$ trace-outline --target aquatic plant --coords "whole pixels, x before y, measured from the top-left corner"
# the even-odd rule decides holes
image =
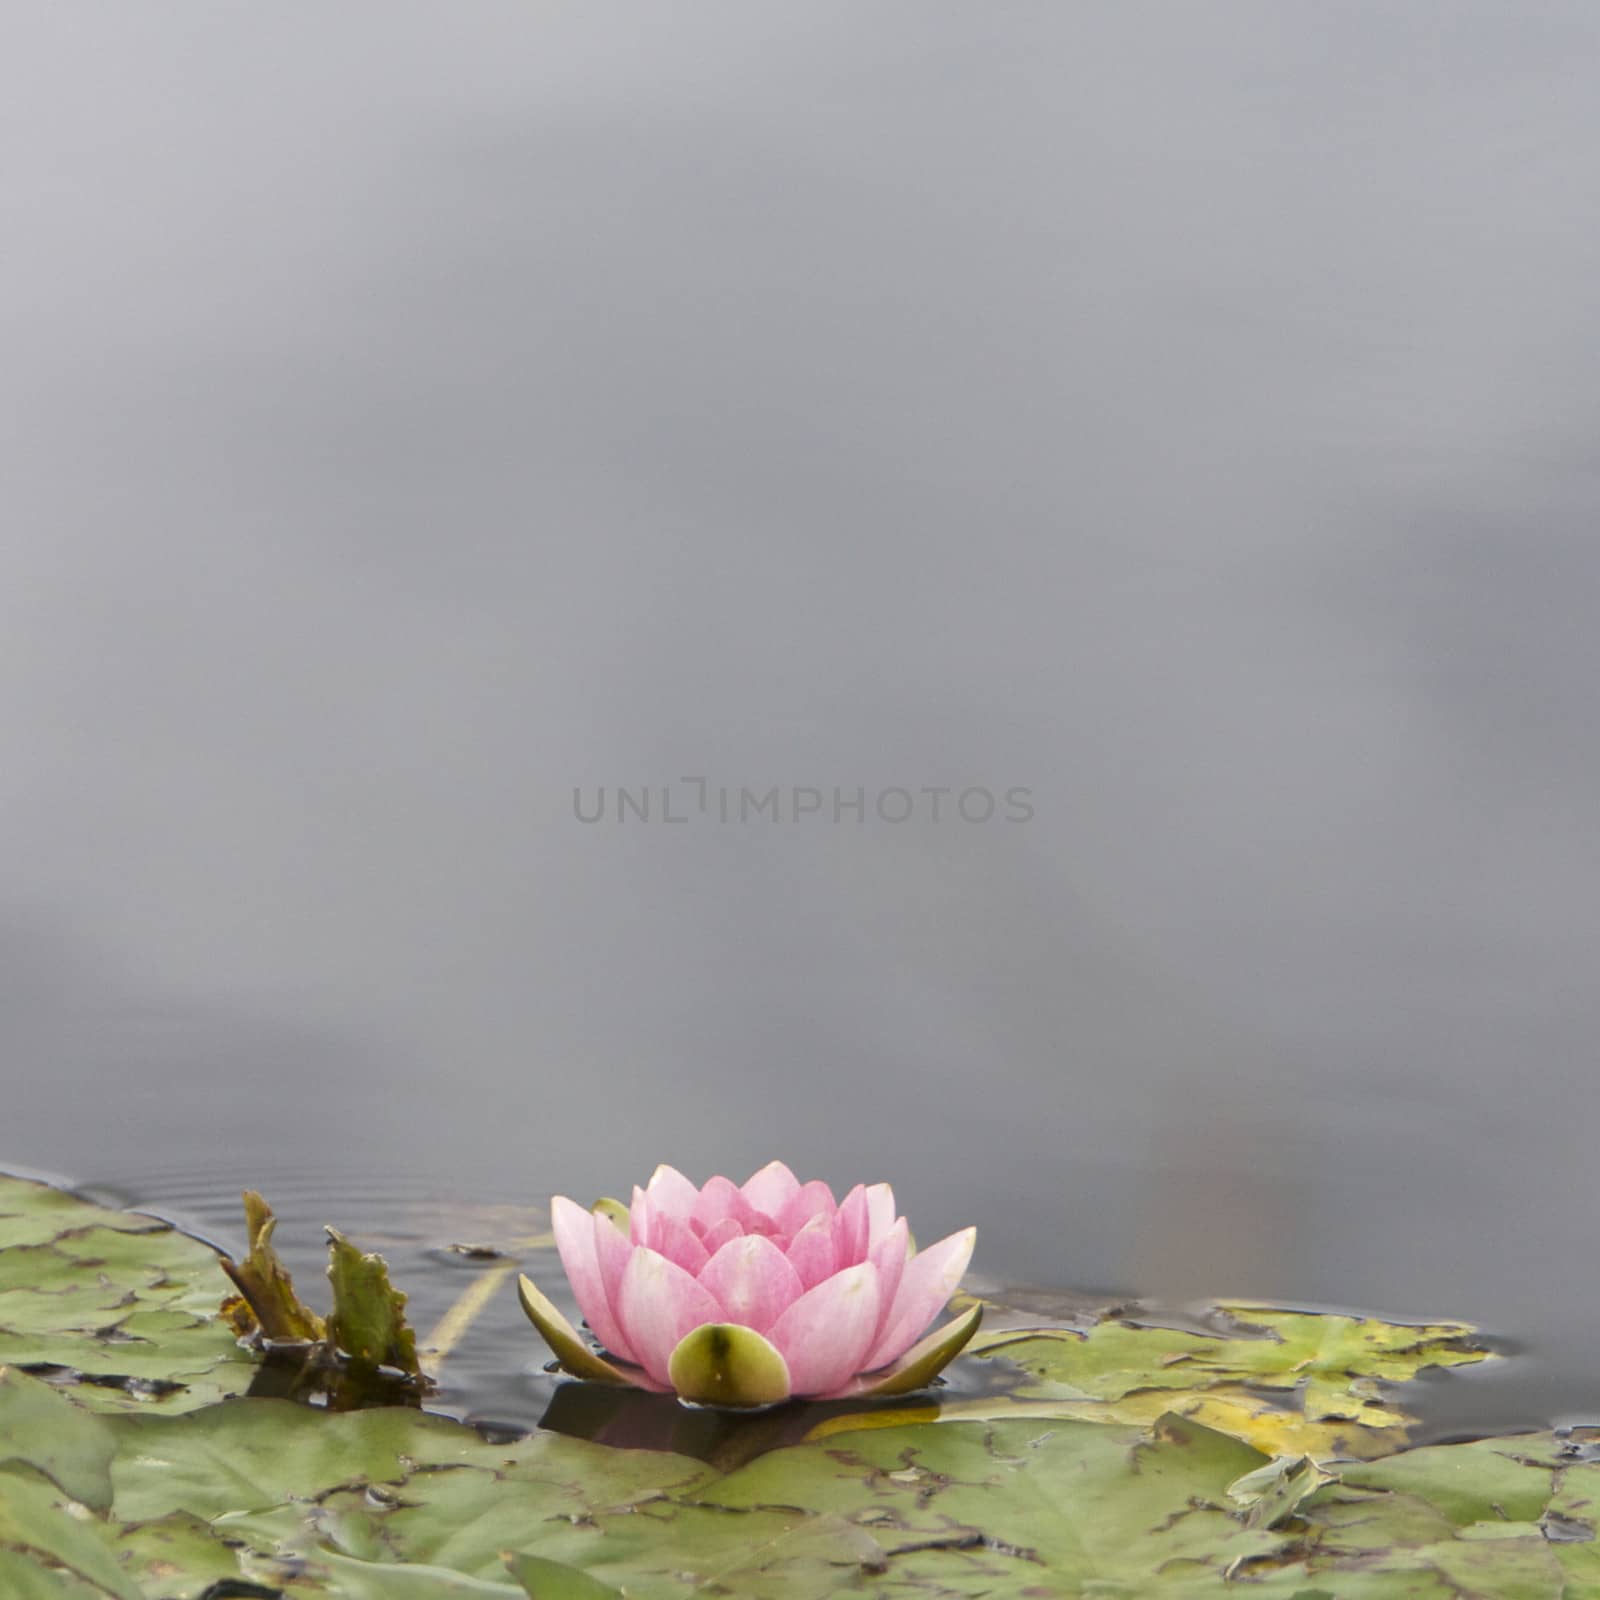
[[[661,1165],[628,1206],[603,1200],[590,1211],[561,1195],[551,1202],[556,1245],[577,1302],[605,1354],[595,1352],[528,1277],[519,1280],[523,1307],[569,1373],[592,1380],[674,1393],[687,1402],[736,1407],[765,1406],[789,1399],[901,1394],[926,1386],[970,1340],[982,1315],[977,1305],[926,1338],[924,1332],[958,1286],[972,1254],[976,1231],[969,1227],[917,1251],[888,1184],[856,1185],[840,1202],[820,1179],[802,1183],[784,1163],[774,1160],[739,1186],[719,1175],[698,1187],[673,1167]]]

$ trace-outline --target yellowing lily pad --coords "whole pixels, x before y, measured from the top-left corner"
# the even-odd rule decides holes
[[[1218,1309],[1229,1330],[1215,1335],[1107,1318],[1085,1330],[1066,1328],[1010,1329],[976,1338],[971,1353],[1009,1363],[1024,1375],[1006,1399],[1029,1404],[1033,1411],[1110,1422],[1146,1422],[1167,1411],[1187,1415],[1275,1454],[1339,1457],[1378,1456],[1403,1446],[1413,1419],[1389,1398],[1387,1388],[1431,1367],[1478,1363],[1490,1357],[1467,1326],[1453,1324],[1406,1325],[1344,1315],[1289,1312],[1231,1304]],[[951,1415],[996,1414],[1006,1401],[950,1406]]]

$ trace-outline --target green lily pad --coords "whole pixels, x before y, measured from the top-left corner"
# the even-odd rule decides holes
[[[172,1411],[205,1404],[247,1388],[255,1366],[218,1313],[219,1258],[213,1250],[153,1217],[114,1212],[43,1184],[0,1174],[0,1364],[52,1373],[82,1405],[99,1410],[146,1408]]]
[[[998,1380],[989,1395],[867,1413],[788,1407],[741,1423],[773,1447],[731,1469],[663,1451],[619,1448],[548,1431],[498,1443],[453,1420],[398,1406],[339,1413],[282,1400],[219,1396],[254,1370],[213,1310],[220,1282],[213,1252],[152,1219],[120,1215],[38,1186],[0,1178],[0,1345],[30,1358],[0,1371],[0,1594],[8,1600],[188,1600],[229,1595],[305,1600],[618,1600],[720,1595],[756,1600],[829,1600],[836,1595],[1143,1598],[1254,1595],[1263,1600],[1600,1600],[1600,1450],[1593,1435],[1548,1433],[1397,1451],[1408,1421],[1386,1390],[1424,1367],[1483,1359],[1466,1330],[1231,1307],[1215,1333],[1103,1321],[990,1333],[970,1346]],[[399,1306],[358,1251],[342,1301],[372,1316],[339,1336],[351,1353],[392,1359]],[[685,1354],[715,1369],[716,1349]]]
[[[64,1393],[10,1368],[0,1368],[0,1463],[28,1464],[73,1499],[96,1511],[108,1510],[112,1501],[110,1466],[116,1447],[115,1438],[99,1414],[75,1405]]]
[[[238,1400],[175,1417],[126,1414],[91,1419],[74,1471],[92,1488],[109,1445],[110,1506],[97,1510],[70,1497],[40,1463],[62,1447],[40,1416],[72,1401],[19,1374],[0,1389],[0,1429],[23,1458],[1,1469],[8,1521],[0,1526],[0,1550],[38,1570],[26,1580],[51,1600],[77,1582],[99,1595],[189,1600],[225,1579],[298,1596],[568,1596],[575,1600],[724,1593],[759,1600],[806,1600],[848,1594],[975,1596],[1259,1594],[1271,1600],[1428,1595],[1572,1600],[1592,1590],[1594,1547],[1580,1538],[1583,1514],[1600,1494],[1600,1469],[1550,1434],[1408,1452],[1383,1462],[1350,1464],[1338,1481],[1175,1415],[1146,1428],[1079,1421],[946,1422],[860,1430],[773,1451],[729,1473],[668,1453],[618,1449],[546,1433],[498,1445],[451,1421],[397,1408],[338,1415],[280,1401]]]
[[[1385,1387],[1411,1378],[1426,1368],[1480,1362],[1490,1358],[1468,1327],[1459,1324],[1407,1325],[1342,1315],[1285,1312],[1240,1305],[1217,1308],[1230,1327],[1216,1336],[1107,1318],[1087,1328],[1014,1329],[977,1336],[970,1353],[1011,1363],[1025,1374],[1012,1396],[1036,1412],[1122,1423],[1148,1422],[1165,1411],[1179,1412],[1249,1441],[1273,1455],[1302,1455],[1319,1458],[1382,1455],[1405,1444],[1412,1418],[1389,1401]],[[950,1413],[969,1416],[979,1408],[957,1406]]]

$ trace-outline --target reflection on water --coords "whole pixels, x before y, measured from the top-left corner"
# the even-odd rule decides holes
[[[229,9],[199,21],[37,7],[7,37],[0,179],[21,222],[0,266],[0,321],[15,422],[0,438],[7,536],[0,544],[1,1158],[108,1186],[232,1240],[237,1190],[258,1185],[313,1251],[322,1221],[391,1239],[425,1327],[454,1297],[431,1209],[618,1191],[665,1157],[699,1176],[784,1158],[839,1183],[886,1176],[927,1238],[977,1221],[980,1269],[1002,1280],[1342,1304],[1479,1321],[1528,1343],[1530,1361],[1450,1385],[1480,1421],[1600,1414],[1587,1333],[1600,1309],[1593,1252],[1599,751],[1593,705],[1600,526],[1596,13],[1586,1],[1194,10],[812,5],[781,15],[728,5],[395,13],[361,0],[322,20],[314,52],[290,17]],[[1029,822],[576,823],[571,789],[683,782],[1031,789]],[[462,1392],[531,1358],[506,1295],[451,1363]],[[536,1420],[549,1386],[528,1372],[514,1410]]]
[[[696,1458],[728,1471],[772,1449],[804,1442],[819,1425],[846,1417],[896,1415],[908,1422],[923,1420],[930,1414],[926,1403],[917,1401],[789,1404],[756,1414],[689,1408],[670,1396],[613,1390],[592,1384],[560,1382],[538,1424],[546,1429],[619,1447],[668,1451]]]

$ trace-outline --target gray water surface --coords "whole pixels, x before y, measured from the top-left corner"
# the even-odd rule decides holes
[[[1529,1348],[1513,1375],[1452,1379],[1469,1422],[1600,1414],[1594,1370],[1600,807],[1600,17],[1591,3],[967,5],[343,4],[8,7],[0,69],[0,373],[9,419],[0,436],[0,1161],[54,1170],[226,1231],[242,1184],[261,1186],[304,1238],[323,1219],[375,1232],[440,1202],[623,1192],[658,1161],[741,1175],[775,1154],[836,1181],[892,1178],[921,1238],[975,1220],[989,1277],[1470,1317]],[[718,786],[821,790],[820,816],[580,823],[573,790]],[[922,787],[1029,791],[1030,821],[927,816]],[[909,822],[831,816],[833,790],[912,791]]]

